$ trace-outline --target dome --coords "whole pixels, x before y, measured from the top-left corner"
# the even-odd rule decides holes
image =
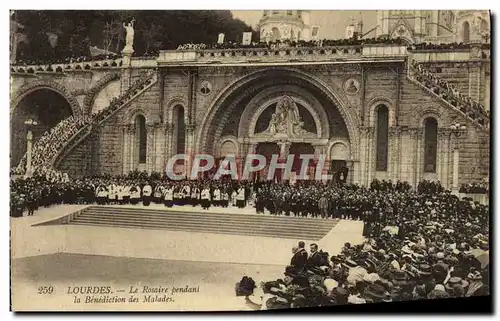
[[[304,39],[304,30],[307,26],[304,20],[307,16],[308,12],[301,10],[264,10],[259,23],[260,35],[260,39],[268,42],[278,40],[282,41],[286,40],[295,41]]]

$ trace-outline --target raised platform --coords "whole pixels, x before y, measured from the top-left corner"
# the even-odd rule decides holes
[[[184,206],[185,211],[171,210],[157,206],[151,207],[91,206],[77,212],[58,219],[42,223],[43,225],[52,224],[62,224],[83,225],[127,228],[165,230],[222,234],[270,237],[292,239],[301,239],[317,241],[324,237],[338,222],[338,220],[301,217],[295,217],[277,216],[261,214],[225,213],[210,212],[197,207]]]

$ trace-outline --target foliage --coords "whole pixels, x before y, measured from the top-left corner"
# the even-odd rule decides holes
[[[144,10],[139,11],[127,10],[22,10],[16,12],[10,17],[23,26],[21,32],[26,35],[27,41],[19,44],[17,58],[24,60],[59,60],[69,57],[89,56],[89,46],[95,46],[117,53],[123,49],[125,34],[122,23],[135,19],[135,28],[134,49],[136,55],[143,55],[159,49],[175,49],[180,45],[188,42],[197,43],[216,43],[219,32],[225,33],[225,41],[241,42],[242,33],[253,29],[240,20],[234,19],[231,12],[227,10],[222,11],[204,10],[191,11],[181,10],[160,11]]]

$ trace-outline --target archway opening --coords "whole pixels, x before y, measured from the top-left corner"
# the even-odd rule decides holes
[[[376,149],[377,154],[376,157],[376,171],[387,171],[388,167],[388,133],[389,117],[388,108],[384,105],[379,105],[377,108],[377,116]]]
[[[32,128],[33,136],[33,144],[48,130],[56,125],[64,119],[73,115],[73,112],[70,103],[59,93],[51,89],[41,88],[27,94],[18,104],[15,108],[10,120],[11,126],[11,131],[10,166],[13,167],[18,165],[21,159],[26,152],[27,148],[27,129],[24,123],[29,119],[34,119],[38,124]]]
[[[468,43],[470,40],[470,26],[467,20],[463,24],[463,41],[464,43]]]
[[[438,123],[435,118],[430,117],[425,119],[424,124],[424,173],[436,173],[437,146],[437,133]]]
[[[185,131],[184,110],[183,106],[177,104],[174,108],[175,133],[175,153],[180,154],[184,154],[185,152]]]
[[[147,138],[146,121],[144,115],[137,115],[135,119],[136,136],[137,156],[137,164],[145,164],[147,156]]]

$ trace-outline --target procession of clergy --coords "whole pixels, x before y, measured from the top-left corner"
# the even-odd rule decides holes
[[[153,202],[158,204],[162,203],[169,208],[175,205],[190,205],[194,206],[201,205],[203,209],[208,209],[211,205],[215,206],[226,207],[230,205],[241,208],[245,207],[249,194],[244,186],[240,186],[235,189],[230,188],[228,184],[223,184],[211,186],[207,184],[201,185],[184,181],[181,183],[169,183],[156,185],[154,188],[147,182],[141,189],[141,185],[129,185],[112,183],[108,185],[101,184],[96,189],[96,193],[97,203],[101,205],[108,204],[137,204],[142,202],[144,206],[148,206]]]

